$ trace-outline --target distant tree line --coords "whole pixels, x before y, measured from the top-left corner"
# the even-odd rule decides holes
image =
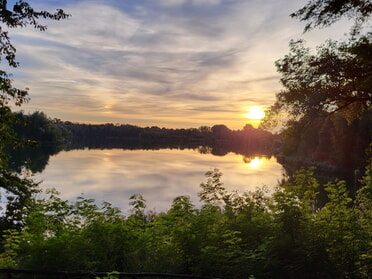
[[[268,151],[272,144],[274,137],[271,133],[260,129],[254,129],[251,125],[247,125],[241,130],[234,131],[223,125],[215,125],[212,127],[202,126],[198,128],[181,128],[177,129],[169,128],[162,128],[155,126],[143,128],[127,124],[122,125],[106,124],[95,125],[93,124],[81,124],[68,122],[64,122],[65,127],[71,132],[72,138],[72,143],[88,145],[94,143],[104,145],[111,141],[135,141],[145,145],[152,144],[162,146],[170,145],[191,146],[205,145],[210,146],[220,144],[228,145],[231,151],[242,150],[243,148],[260,151]]]
[[[203,126],[198,128],[181,128],[177,129],[169,128],[160,128],[156,126],[142,128],[137,126],[126,124],[114,124],[110,123],[102,124],[90,124],[74,123],[57,119],[51,119],[45,113],[37,111],[31,114],[25,114],[22,112],[15,113],[17,123],[14,128],[18,135],[25,143],[65,145],[66,148],[79,148],[90,147],[103,148],[113,146],[119,147],[124,144],[131,143],[135,146],[141,147],[142,146],[185,146],[183,147],[205,145],[212,146],[216,144],[220,144],[229,146],[229,151],[242,150],[243,148],[260,151],[268,151],[274,138],[271,133],[260,129],[256,129],[247,124],[242,130],[230,130],[226,125],[216,125],[212,127]]]
[[[208,127],[174,129],[170,128],[160,128],[156,126],[142,128],[134,125],[124,124],[85,124],[49,118],[45,113],[37,111],[31,114],[20,112],[14,113],[17,120],[15,130],[27,147],[10,150],[12,166],[19,172],[24,167],[30,168],[34,172],[39,172],[44,169],[50,156],[64,150],[91,148],[92,149],[109,149],[113,148],[154,150],[163,148],[190,149],[197,150],[201,153],[208,153],[219,156],[223,156],[230,152],[250,157],[257,155],[277,156],[278,160],[285,168],[288,174],[292,174],[298,168],[310,166],[317,166],[317,173],[337,171],[340,177],[354,179],[354,171],[358,170],[361,177],[367,158],[365,151],[372,139],[372,110],[366,110],[361,116],[350,124],[343,116],[335,113],[332,118],[324,116],[313,116],[309,115],[294,123],[277,135],[271,133],[262,129],[257,129],[248,124],[242,130],[232,130],[221,124]]]
[[[24,142],[22,143],[35,144],[44,144],[49,143],[57,145],[66,143],[66,141],[70,140],[72,135],[65,123],[58,119],[52,119],[48,117],[45,113],[38,111],[31,114],[25,114],[21,111],[15,113],[16,120],[16,124],[14,126],[14,130],[16,131],[18,138]]]
[[[223,125],[216,125],[212,127],[206,127],[182,129],[160,128],[155,126],[142,128],[137,126],[126,124],[83,124],[49,118],[45,113],[37,111],[31,114],[25,114],[21,112],[14,113],[15,123],[13,128],[22,144],[16,147],[9,144],[7,150],[10,157],[9,163],[12,169],[19,173],[24,169],[28,169],[35,173],[43,171],[48,162],[50,156],[63,150],[84,149],[111,149],[116,148],[134,150],[140,149],[145,150],[155,150],[164,148],[181,149],[194,149],[201,153],[222,156],[230,152],[250,157],[257,155],[264,155],[271,156],[275,150],[274,144],[275,136],[266,131],[247,125],[241,130],[234,131]]]
[[[25,141],[35,141],[41,143],[68,144],[76,144],[103,143],[113,140],[149,142],[161,143],[198,144],[212,144],[216,142],[223,143],[233,142],[238,145],[241,141],[245,141],[253,146],[258,147],[262,147],[270,143],[273,138],[271,133],[263,130],[254,128],[248,124],[241,130],[230,130],[226,125],[214,125],[213,127],[203,126],[196,128],[162,128],[155,126],[141,128],[135,125],[106,123],[107,124],[91,124],[75,123],[54,118],[54,119],[49,118],[45,113],[37,111],[31,114],[24,114],[23,111],[15,113],[17,123],[14,127],[19,137]]]

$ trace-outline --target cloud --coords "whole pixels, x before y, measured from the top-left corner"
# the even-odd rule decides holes
[[[40,6],[45,5],[52,10],[59,6],[72,15],[70,19],[58,22],[48,22],[48,32],[39,32],[29,28],[14,30],[14,40],[22,67],[14,71],[16,82],[21,87],[30,87],[32,100],[29,108],[39,108],[56,117],[62,116],[77,121],[88,120],[142,123],[157,121],[180,127],[187,121],[190,125],[213,124],[217,118],[222,121],[224,116],[231,125],[241,125],[242,120],[232,123],[241,116],[236,113],[250,105],[267,105],[275,99],[275,93],[280,89],[279,78],[273,63],[288,52],[288,42],[291,37],[301,35],[302,27],[287,15],[303,5],[297,1],[221,0],[180,0],[152,1],[148,0],[124,1],[81,1],[75,0],[61,3],[57,1],[40,2]]]
[[[157,3],[158,5],[166,7],[178,7],[183,5],[196,6],[198,7],[203,6],[217,5],[221,3],[221,0],[159,0]]]

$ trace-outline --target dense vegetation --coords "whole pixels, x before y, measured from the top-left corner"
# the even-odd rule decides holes
[[[211,128],[176,130],[155,127],[141,128],[130,126],[73,124],[49,119],[41,112],[28,116],[11,112],[9,102],[20,105],[27,100],[28,91],[13,88],[8,73],[0,71],[0,185],[7,198],[0,220],[1,241],[0,267],[40,269],[89,270],[187,273],[225,278],[370,278],[372,271],[372,151],[365,157],[352,158],[353,151],[360,155],[371,140],[371,33],[360,34],[372,11],[370,1],[352,1],[311,0],[305,7],[292,15],[308,22],[307,29],[331,24],[345,14],[357,17],[350,41],[343,43],[331,42],[321,47],[316,55],[311,55],[300,42],[291,43],[291,53],[277,63],[284,89],[277,96],[277,101],[270,111],[267,123],[273,122],[283,111],[289,115],[281,133],[283,156],[301,158],[305,161],[320,161],[348,163],[360,160],[366,166],[361,185],[352,200],[345,181],[337,180],[325,184],[323,190],[312,169],[301,169],[280,184],[272,195],[267,196],[264,189],[242,194],[227,192],[223,185],[221,173],[217,170],[208,172],[206,182],[201,184],[199,196],[203,206],[196,208],[188,196],[175,197],[169,210],[162,212],[146,211],[146,201],[140,194],[130,198],[131,212],[127,217],[106,201],[99,208],[95,201],[84,197],[77,197],[76,201],[63,201],[54,190],[39,196],[37,184],[26,176],[28,168],[16,168],[9,163],[7,151],[24,143],[47,142],[64,143],[87,137],[104,135],[110,138],[181,142],[186,140],[229,142],[254,146],[259,138],[272,137],[267,133],[247,126],[241,131],[230,131],[225,125],[217,125]],[[19,1],[9,10],[6,1],[1,1],[0,20],[10,28],[31,25],[43,31],[46,27],[38,23],[39,18],[60,20],[68,16],[61,10],[53,14],[45,11],[35,12],[27,2]],[[11,67],[16,67],[15,50],[6,32],[0,29],[0,54]],[[324,205],[318,202],[321,189],[329,197]]]
[[[16,148],[24,143],[18,138],[14,128],[18,121],[10,108],[12,105],[19,106],[28,101],[28,88],[20,89],[13,86],[13,81],[11,78],[11,74],[4,70],[0,70],[0,184],[2,196],[2,200],[5,204],[0,217],[0,231],[11,228],[21,228],[24,216],[24,210],[26,209],[30,199],[37,190],[37,184],[27,177],[19,175],[15,170],[10,167],[7,149],[12,148]],[[11,42],[8,32],[13,28],[31,26],[41,31],[45,31],[48,27],[40,22],[41,19],[61,20],[69,16],[62,10],[57,10],[54,14],[47,11],[35,11],[27,2],[21,1],[16,1],[10,9],[6,0],[0,2],[0,20],[2,24],[0,28],[0,62],[6,61],[7,65],[9,69],[19,67],[19,63],[16,59],[16,48]]]
[[[295,169],[302,166],[316,165],[321,168],[332,169],[336,166],[349,171],[363,172],[366,160],[365,150],[372,141],[371,119],[372,111],[372,34],[370,28],[370,18],[372,6],[370,1],[341,0],[337,1],[323,0],[310,0],[304,7],[295,12],[291,16],[306,22],[305,33],[317,27],[326,27],[347,16],[349,20],[355,20],[349,35],[344,41],[328,40],[314,50],[307,47],[304,40],[291,41],[289,45],[290,52],[275,63],[277,70],[281,75],[282,90],[276,94],[276,101],[267,113],[263,126],[267,128],[280,126],[283,128],[280,133],[283,145],[281,159],[290,168]]]
[[[337,173],[340,177],[351,179],[349,180],[360,179],[364,171],[368,157],[365,151],[372,141],[372,110],[369,109],[363,113],[361,117],[349,124],[345,118],[336,114],[331,117],[311,117],[308,115],[285,129],[280,136],[282,145],[278,157],[279,162],[284,166],[288,173],[292,173],[297,169],[302,167],[317,166],[317,174],[322,173]],[[346,174],[343,177],[342,173]]]
[[[365,187],[359,190],[357,199],[353,202],[348,196],[345,183],[339,180],[326,185],[329,201],[322,209],[317,209],[317,191],[320,184],[311,176],[311,170],[301,170],[289,181],[278,187],[272,197],[266,197],[263,190],[240,195],[226,191],[221,180],[221,173],[217,170],[206,173],[207,181],[201,184],[200,198],[203,203],[202,208],[195,208],[187,195],[176,197],[168,211],[159,213],[145,210],[146,202],[140,195],[131,196],[132,215],[122,216],[119,211],[106,201],[98,208],[95,201],[79,196],[75,202],[61,200],[56,192],[51,189],[46,198],[32,200],[24,219],[23,230],[5,230],[3,252],[0,256],[0,266],[35,269],[78,270],[100,271],[105,270],[117,270],[131,272],[151,271],[156,272],[186,273],[213,276],[224,278],[248,278],[251,274],[256,278],[369,278],[372,266],[371,245],[372,230],[371,215],[371,195],[372,163],[364,180]]]

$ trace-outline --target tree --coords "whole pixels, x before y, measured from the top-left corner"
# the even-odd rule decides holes
[[[212,132],[215,137],[215,138],[220,139],[225,139],[229,136],[231,131],[230,130],[228,127],[222,124],[218,124],[220,125],[215,125],[211,128]]]
[[[354,18],[355,22],[354,31],[358,31],[361,27],[369,18],[372,11],[372,2],[369,0],[311,0],[302,8],[295,12],[290,15],[293,17],[298,18],[302,21],[308,22],[305,27],[305,31],[308,31],[316,27],[322,27],[329,26],[337,21],[344,16],[350,18]]]
[[[303,40],[290,42],[290,53],[276,63],[277,70],[283,75],[281,79],[284,89],[277,94],[277,100],[268,113],[265,122],[266,127],[276,125],[278,116],[285,110],[290,116],[290,120],[297,120],[310,113],[321,115],[342,111],[348,119],[352,120],[359,117],[363,111],[370,108],[372,103],[372,93],[371,89],[372,81],[372,33],[365,29],[365,35],[360,35],[364,23],[368,23],[372,10],[372,4],[370,0],[310,0],[304,7],[290,15],[306,22],[305,32],[317,27],[324,27],[329,26],[344,17],[354,18],[355,22],[350,39],[344,42],[336,42],[331,40],[319,47],[316,54],[311,54],[309,49],[305,47]]]
[[[8,197],[9,203],[5,214],[1,219],[2,224],[7,224],[11,221],[19,224],[18,216],[22,214],[28,199],[37,185],[30,179],[19,177],[8,165],[5,149],[10,147],[13,148],[17,146],[21,143],[13,129],[16,119],[12,113],[10,107],[13,102],[15,106],[20,106],[29,100],[28,95],[28,89],[20,89],[13,87],[9,72],[0,69],[0,165],[0,187],[13,194]],[[0,20],[2,24],[0,27],[0,62],[5,60],[9,66],[15,68],[19,66],[19,62],[16,61],[16,48],[11,42],[10,38],[7,31],[13,28],[31,26],[41,31],[45,31],[48,27],[40,23],[38,19],[47,19],[58,20],[67,18],[69,15],[59,8],[54,14],[47,11],[36,11],[26,2],[21,0],[16,2],[10,9],[6,0],[0,2]]]
[[[281,92],[277,93],[275,104],[271,108],[271,117],[278,116],[283,110],[290,115],[289,119],[297,121],[306,115],[323,116],[332,114],[338,112],[350,121],[359,117],[363,112],[371,107],[372,101],[372,32],[368,34],[359,39],[340,43],[333,41],[329,41],[318,48],[317,53],[312,55],[309,48],[306,48],[302,40],[290,42],[290,53],[282,59],[277,61],[276,65],[278,72],[282,74],[281,82],[284,88]]]
[[[25,27],[30,25],[41,31],[45,31],[48,27],[38,22],[40,18],[46,19],[59,20],[69,17],[69,15],[59,8],[54,14],[47,11],[35,11],[28,3],[21,0],[15,3],[12,8],[9,8],[6,0],[0,2],[0,22],[9,29],[20,27]],[[15,139],[15,135],[9,126],[15,122],[10,115],[9,103],[13,101],[15,106],[20,106],[29,100],[28,95],[28,88],[24,89],[20,89],[13,87],[12,80],[7,72],[0,69],[0,109],[1,119],[0,128],[2,132],[6,129],[6,133],[2,133],[0,144],[0,152],[3,156],[3,148],[8,143],[13,143]],[[15,68],[19,66],[19,62],[16,61],[16,48],[11,42],[8,33],[3,26],[0,26],[0,62],[5,59],[10,67]],[[0,156],[0,165],[4,161],[4,157]]]
[[[38,22],[39,18],[56,20],[60,20],[69,17],[63,10],[59,9],[54,14],[47,11],[35,11],[28,3],[21,0],[16,2],[11,9],[8,8],[7,1],[3,0],[0,4],[0,21],[9,28],[25,27],[30,25],[41,31],[45,31],[48,27]],[[28,89],[17,89],[12,86],[12,81],[9,76],[5,71],[1,70],[0,73],[0,88],[1,92],[0,101],[0,106],[3,107],[8,105],[9,101],[14,100],[15,104],[19,106],[25,102],[27,102]],[[15,68],[19,66],[19,62],[16,61],[16,49],[11,42],[7,31],[0,27],[0,62],[4,57],[10,66]]]

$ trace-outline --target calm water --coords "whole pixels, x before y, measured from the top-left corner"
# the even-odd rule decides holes
[[[129,197],[134,194],[140,194],[147,200],[147,209],[154,209],[158,212],[169,209],[172,201],[178,195],[189,195],[194,204],[198,205],[197,193],[201,182],[206,182],[205,172],[217,168],[223,172],[222,181],[228,190],[235,190],[239,192],[255,190],[255,188],[265,185],[272,188],[282,176],[283,171],[282,167],[274,158],[256,157],[244,160],[244,156],[231,153],[224,156],[215,156],[211,154],[201,154],[194,150],[163,149],[154,151],[144,150],[133,150],[111,149],[103,150],[94,149],[63,151],[50,158],[49,163],[43,172],[35,175],[35,181],[43,180],[42,189],[56,188],[64,199],[73,199],[83,193],[88,198],[93,198],[98,202],[107,201],[120,208],[126,213],[129,207]]]

